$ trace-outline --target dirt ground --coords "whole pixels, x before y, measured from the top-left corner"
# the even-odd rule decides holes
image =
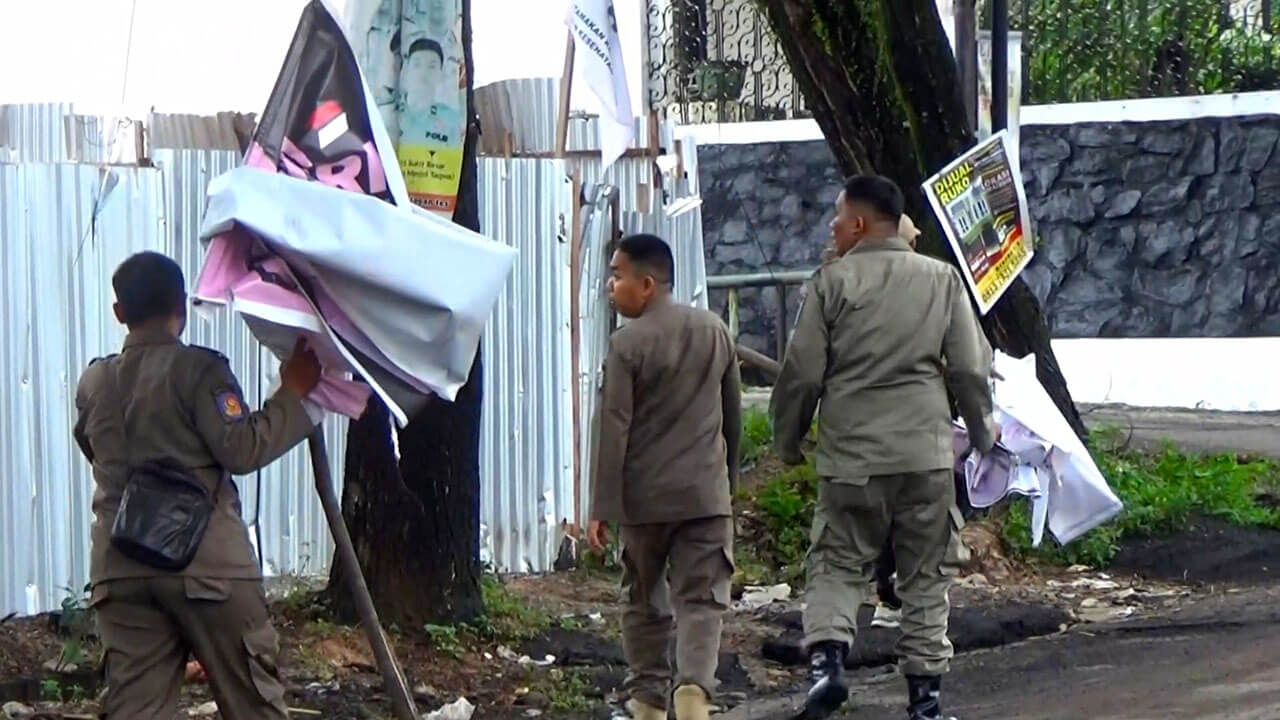
[[[1131,544],[1122,550],[1116,572],[1024,566],[1003,557],[997,536],[981,522],[965,529],[976,563],[952,591],[951,637],[958,654],[947,697],[971,717],[1064,718],[1280,717],[1280,712],[1256,710],[1265,698],[1280,708],[1280,584],[1272,573],[1280,564],[1280,534],[1205,522],[1178,536]],[[540,623],[536,628],[434,629],[390,635],[424,714],[461,697],[478,706],[474,718],[509,720],[538,717],[570,720],[608,718],[617,707],[626,670],[618,634],[619,607],[618,577],[601,571],[577,571],[506,579],[502,587],[509,602]],[[295,718],[318,717],[340,720],[392,717],[363,632],[331,623],[311,587],[298,584],[276,599],[272,613],[282,639],[281,664]],[[753,588],[736,587],[734,611],[726,618],[717,702],[725,718],[784,718],[806,683],[800,631],[801,598],[793,591],[768,604],[753,605]],[[56,672],[47,666],[67,649],[69,620],[55,615],[0,621],[0,704],[13,701],[69,718],[92,717],[100,679],[93,666],[99,650],[89,637],[80,667]],[[867,628],[849,660],[861,691],[848,718],[859,720],[899,713],[902,687],[891,671],[896,631]],[[193,683],[184,688],[183,716],[218,718],[206,684]],[[1174,709],[1176,698],[1201,714]],[[1232,711],[1214,715],[1213,701]],[[1148,666],[1163,668],[1158,675],[1142,670]]]
[[[424,713],[463,696],[478,707],[476,718],[606,718],[616,706],[625,672],[618,635],[617,579],[606,575],[577,571],[509,579],[507,589],[558,619],[553,627],[524,640],[483,640],[460,635],[455,642],[432,641],[427,635],[393,635],[393,642],[414,687],[417,704]],[[1205,591],[1190,587],[1081,572],[1028,573],[1029,580],[995,586],[981,574],[966,576],[954,592],[953,638],[961,651],[998,646],[1036,636],[1054,634],[1084,622],[1160,614]],[[360,630],[326,622],[298,591],[274,605],[273,611],[282,639],[282,665],[296,717],[377,718],[390,716],[368,646]],[[800,688],[805,680],[798,645],[799,600],[794,598],[762,607],[737,609],[726,622],[721,663],[721,708],[726,711]],[[44,663],[60,654],[62,641],[53,630],[53,617],[12,619],[0,626],[0,702],[20,699],[34,708],[71,714],[92,712],[96,681],[40,672]],[[860,642],[856,666],[882,669],[892,662],[892,632],[871,629]],[[210,709],[208,686],[194,683],[185,689],[183,707],[188,716],[218,718]],[[88,702],[45,702],[58,698]],[[555,663],[541,668],[549,654]]]

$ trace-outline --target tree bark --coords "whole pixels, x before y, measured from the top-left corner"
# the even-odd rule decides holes
[[[453,403],[437,397],[399,433],[400,461],[396,461],[389,410],[375,398],[362,418],[350,424],[342,501],[343,513],[378,613],[385,625],[417,630],[427,623],[444,624],[471,620],[482,614],[479,550],[479,443],[482,394],[482,360],[478,350],[469,378]],[[464,53],[467,78],[468,123],[455,223],[479,231],[476,153],[479,128],[474,106],[470,0],[462,0]],[[327,593],[331,608],[338,617],[351,622],[356,616],[342,575],[347,569],[334,561]]]
[[[757,0],[781,45],[793,74],[844,175],[875,172],[893,180],[905,191],[908,212],[923,232],[918,244],[920,251],[957,263],[937,223],[924,221],[934,215],[921,188],[924,181],[974,145],[976,139],[965,109],[957,67],[933,0]],[[1075,431],[1083,438],[1086,432],[1051,347],[1048,329],[1037,299],[1020,277],[982,321],[992,346],[1016,357],[1037,356],[1037,377]]]

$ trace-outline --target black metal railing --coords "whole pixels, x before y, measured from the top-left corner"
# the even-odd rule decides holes
[[[1012,26],[1023,33],[1023,103],[1036,104],[1225,93],[1280,89],[1280,24],[1275,16],[1276,0],[1010,0]],[[983,24],[989,26],[989,0],[982,13]]]
[[[1009,0],[1011,27],[1023,34],[1023,104],[1039,104],[1241,92],[1280,89],[1280,0]],[[779,45],[755,0],[647,0],[649,57],[648,82],[651,104],[684,123],[731,122],[810,117]],[[990,0],[977,0],[979,23],[990,28]]]
[[[769,374],[776,375],[777,369],[776,364],[784,360],[788,338],[787,295],[789,287],[802,285],[814,274],[815,269],[807,270],[770,272],[749,274],[712,276],[707,277],[707,289],[712,290],[724,289],[728,291],[727,322],[730,332],[736,343],[739,335],[739,291],[748,288],[775,288],[778,295],[775,323],[776,361],[752,350],[739,346],[739,354],[743,360]]]
[[[664,109],[668,116],[686,123],[732,122],[808,117],[784,55],[766,21],[753,0],[648,0],[649,88],[651,105]]]

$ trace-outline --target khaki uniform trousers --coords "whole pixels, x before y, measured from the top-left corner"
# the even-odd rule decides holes
[[[939,675],[948,671],[953,649],[947,636],[949,612],[948,590],[967,554],[959,535],[964,519],[955,504],[955,489],[952,469],[851,479],[824,479],[820,486],[806,562],[807,579],[804,620],[807,647],[822,641],[843,642],[852,648],[856,632],[856,614],[866,596],[872,569],[887,540],[891,538],[897,571],[896,591],[904,607],[897,650],[900,670],[906,675]]]
[[[277,667],[278,637],[270,622],[261,581],[167,576],[107,581],[96,585],[92,594],[100,636],[106,651],[107,690],[103,709],[107,720],[171,720],[176,716],[188,653],[192,653],[205,669],[222,718],[229,720],[288,720],[285,692]]]
[[[675,686],[698,685],[711,697],[715,689],[723,615],[729,608],[733,563],[732,558],[733,524],[732,517],[711,517],[680,522],[622,526],[620,534],[624,572],[622,584],[627,603],[622,620],[623,647],[630,671],[625,685],[631,697],[653,707],[667,708],[672,686],[670,648],[674,615],[676,672]]]

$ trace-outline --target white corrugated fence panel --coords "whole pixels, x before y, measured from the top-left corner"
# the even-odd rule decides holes
[[[0,614],[41,612],[56,608],[71,587],[75,593],[87,582],[92,483],[89,467],[72,440],[75,389],[80,373],[91,359],[118,351],[125,332],[112,318],[110,277],[116,266],[133,252],[156,249],[176,258],[192,281],[202,256],[196,238],[207,179],[235,165],[235,153],[182,151],[158,154],[155,168],[28,163],[0,166],[0,274],[3,278],[4,323],[0,328],[0,575]],[[247,522],[260,517],[266,571],[276,573],[323,572],[331,552],[304,449],[299,449],[254,477],[238,478]],[[227,354],[250,403],[259,403],[268,381],[262,372],[274,369],[275,362],[265,360],[238,318],[218,317],[211,323],[192,315],[187,341],[215,347]],[[345,443],[344,423],[330,419],[326,428],[336,478],[340,476]]]
[[[572,188],[563,162],[550,160],[481,158],[478,166],[481,230],[486,236],[514,247],[520,252],[513,272],[483,335],[484,385],[481,443],[481,558],[507,573],[551,570],[561,535],[560,524],[574,519],[571,345],[569,292],[570,282],[569,252],[573,205]]]

